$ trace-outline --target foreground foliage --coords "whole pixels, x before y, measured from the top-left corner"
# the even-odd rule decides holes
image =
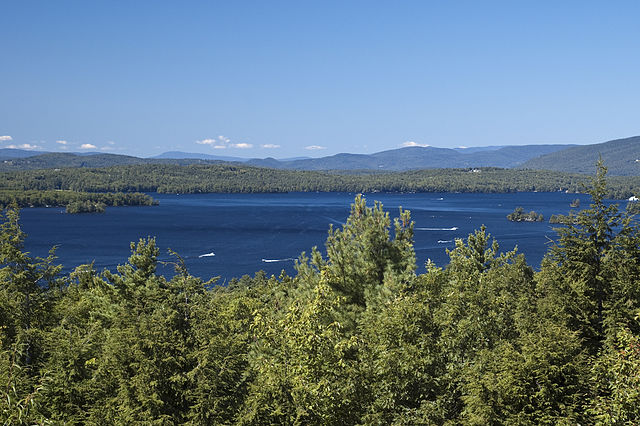
[[[450,263],[442,268],[428,262],[426,273],[417,275],[410,213],[401,210],[394,222],[378,203],[369,208],[361,195],[355,199],[349,219],[341,229],[330,228],[325,250],[300,255],[295,276],[266,277],[263,273],[233,281],[225,288],[189,275],[178,255],[175,260],[176,274],[171,280],[155,273],[159,250],[152,238],[131,245],[132,257],[115,271],[98,272],[86,264],[64,277],[53,254],[42,260],[25,254],[16,210],[6,210],[0,236],[0,420],[7,424],[59,423],[76,424],[522,424],[636,424],[640,419],[640,233],[632,217],[603,202],[605,184],[603,167],[593,182],[591,207],[572,213],[537,273],[517,251],[503,253],[482,227],[449,252]]]

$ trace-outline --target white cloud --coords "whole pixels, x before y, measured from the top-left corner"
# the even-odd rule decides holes
[[[402,144],[403,147],[428,147],[431,145],[425,144],[420,144],[414,141],[407,141]]]
[[[39,146],[26,143],[25,144],[17,145],[8,145],[7,148],[16,149],[23,149],[30,150],[39,148]]]
[[[252,148],[253,146],[252,144],[246,143],[238,143],[236,144],[230,144],[229,146],[233,148],[246,149]]]
[[[95,145],[86,143],[88,144],[83,144],[79,147],[82,149],[96,149],[97,147]]]
[[[225,149],[230,142],[230,139],[222,135],[221,135],[216,138],[210,138],[201,140],[195,142],[198,144],[206,145],[210,145],[213,149]]]
[[[115,145],[115,142],[113,141],[107,141],[107,144],[110,145]]]
[[[261,145],[261,148],[270,149],[275,149],[280,148],[280,145],[274,144],[265,144]]]
[[[65,140],[57,140],[56,143],[59,144],[63,145],[67,145],[69,143]]]
[[[469,147],[465,146],[458,146],[459,149],[466,149]]]
[[[198,144],[217,146],[222,146],[227,145],[230,141],[230,139],[222,135],[221,135],[216,138],[210,138],[201,140],[195,142]]]
[[[252,144],[242,142],[238,143],[231,143],[230,138],[221,135],[216,138],[210,138],[197,141],[195,142],[198,144],[211,146],[214,149],[222,149],[231,148],[246,149],[254,147]]]
[[[0,136],[0,141],[11,141],[14,139],[11,136],[7,135],[2,135],[4,136]]]
[[[305,149],[308,150],[322,150],[326,149],[326,147],[317,145],[313,145],[309,146],[306,146]]]

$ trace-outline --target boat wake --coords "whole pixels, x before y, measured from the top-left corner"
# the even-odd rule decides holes
[[[206,253],[198,256],[198,258],[208,257],[212,257],[215,256],[215,253],[211,252],[210,253]]]
[[[267,263],[283,262],[288,261],[292,261],[296,259],[292,258],[276,259],[264,259],[263,257],[262,262]]]
[[[451,240],[438,240],[437,243],[442,244],[454,242]]]
[[[447,228],[414,228],[415,230],[422,231],[455,231],[459,229],[460,228],[453,226],[455,227]]]

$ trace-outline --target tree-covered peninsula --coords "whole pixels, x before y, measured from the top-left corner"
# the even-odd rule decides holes
[[[81,192],[69,190],[40,190],[30,189],[26,190],[12,189],[0,189],[0,207],[14,206],[21,207],[66,207],[67,213],[99,212],[103,212],[106,206],[147,206],[156,205],[157,203],[152,197],[146,194],[134,192],[135,193],[87,192]]]
[[[403,210],[393,224],[379,203],[369,207],[362,195],[356,198],[345,226],[329,229],[325,250],[300,254],[295,275],[242,277],[223,287],[190,275],[179,256],[175,256],[175,276],[168,278],[155,273],[160,251],[153,238],[131,243],[132,257],[114,270],[95,271],[92,265],[80,265],[71,274],[62,274],[53,250],[48,258],[32,258],[24,249],[17,209],[6,209],[0,229],[0,421],[4,424],[328,424],[637,424],[640,420],[640,227],[633,218],[604,202],[605,182],[602,168],[591,189],[592,205],[572,214],[536,273],[516,251],[504,252],[483,228],[455,243],[448,265],[427,264],[427,272],[417,275],[410,213]]]

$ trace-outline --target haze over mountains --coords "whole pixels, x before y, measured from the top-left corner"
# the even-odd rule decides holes
[[[544,145],[496,146],[465,148],[409,147],[384,151],[372,154],[355,154],[343,153],[320,158],[264,159],[249,159],[227,156],[179,152],[168,152],[149,159],[123,155],[96,153],[49,153],[12,149],[0,149],[0,171],[72,167],[103,167],[119,165],[148,164],[204,164],[222,162],[236,162],[258,167],[304,170],[358,170],[399,171],[415,169],[485,167],[542,169],[590,174],[594,172],[596,162],[601,155],[611,175],[640,175],[640,136],[589,145]]]

